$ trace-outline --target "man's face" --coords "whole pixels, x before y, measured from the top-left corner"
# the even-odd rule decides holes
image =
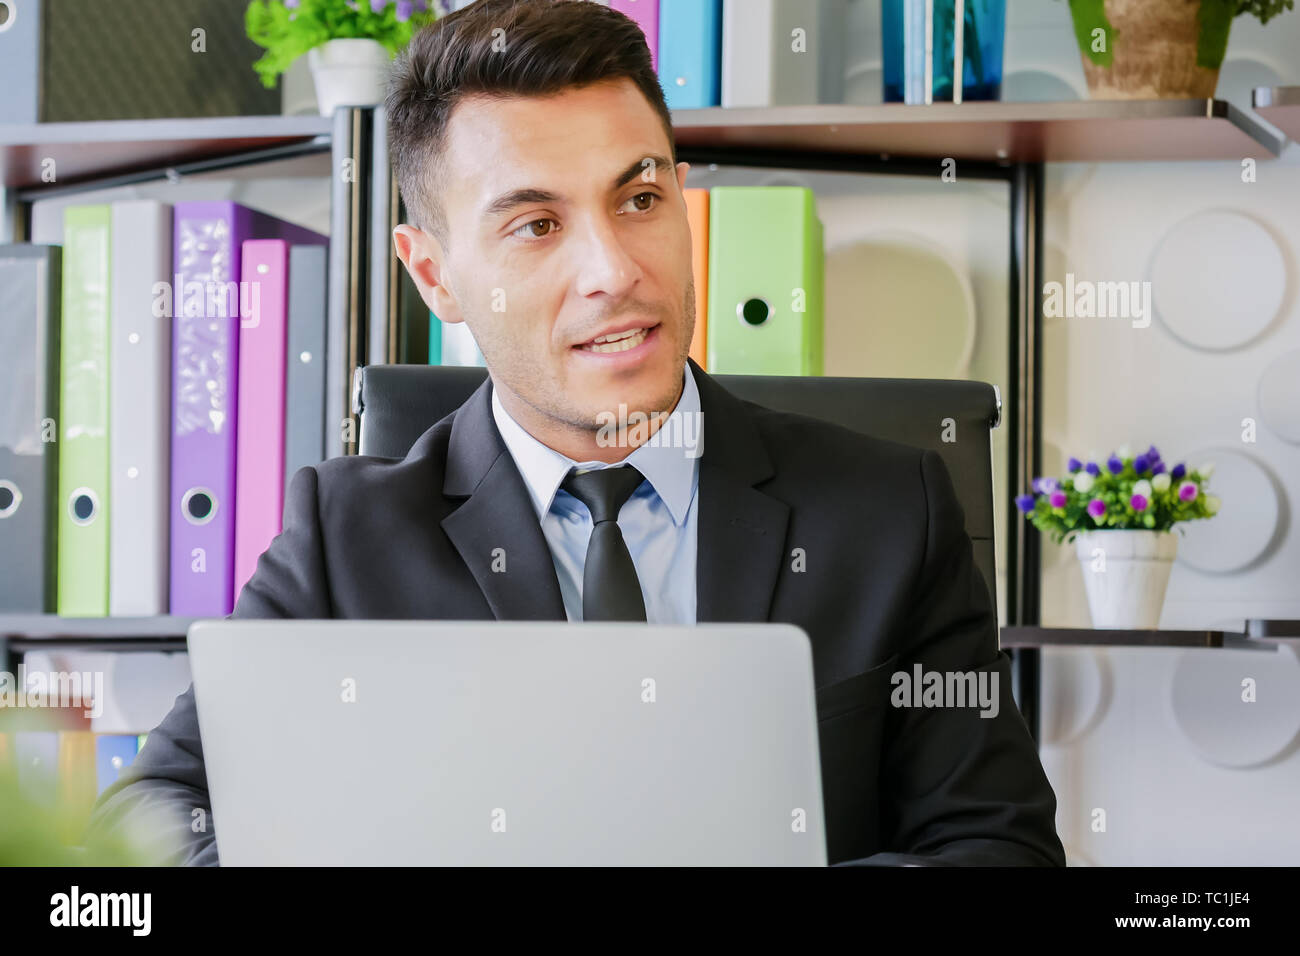
[[[695,322],[690,234],[682,191],[688,165],[671,166],[670,147],[656,113],[631,81],[622,79],[542,98],[469,98],[458,104],[449,123],[442,198],[450,248],[443,250],[431,235],[399,226],[398,251],[431,308],[443,321],[465,321],[475,337],[504,404],[522,423],[550,431],[596,430],[600,412],[667,412],[677,401]],[[649,329],[603,350],[583,346],[600,335],[622,336],[624,329]]]

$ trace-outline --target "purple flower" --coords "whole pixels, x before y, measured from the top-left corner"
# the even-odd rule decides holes
[[[285,8],[290,10],[295,9],[299,6],[301,0],[283,0]]]
[[[1171,479],[1176,481],[1182,478],[1186,473],[1186,467],[1182,464],[1177,464],[1170,473]]]
[[[1099,477],[1101,473],[1099,466],[1093,462],[1089,462],[1085,467],[1086,472],[1094,477]]]
[[[1064,508],[1067,503],[1067,497],[1062,491],[1054,491],[1050,497],[1050,503],[1053,508]]]
[[[1036,499],[1034,495],[1027,494],[1015,497],[1015,504],[1023,513],[1028,513],[1034,509]]]
[[[428,0],[415,0],[415,8],[417,12],[422,13],[427,12],[428,6]]]
[[[1140,494],[1131,495],[1130,504],[1135,511],[1144,511],[1148,506],[1149,502],[1147,498]]]
[[[413,0],[396,0],[396,20],[399,22],[405,22],[409,20],[413,11]]]
[[[1179,499],[1185,502],[1192,501],[1197,497],[1198,493],[1197,485],[1193,482],[1188,481],[1179,486],[1178,495]]]
[[[1160,460],[1160,456],[1158,451],[1154,445],[1151,445],[1146,453],[1147,457],[1150,461],[1155,462]]]
[[[1116,456],[1112,455],[1107,462],[1107,467],[1110,472],[1117,475],[1123,471],[1123,462]]]
[[[1033,491],[1042,494],[1050,494],[1055,491],[1060,487],[1056,479],[1049,477],[1040,477],[1034,479],[1031,485]]]
[[[1078,472],[1082,467],[1082,463],[1076,458],[1070,457],[1067,462],[1067,470],[1072,474]]]
[[[370,6],[372,13],[379,14],[389,5],[389,0],[370,0]]]
[[[1147,471],[1150,463],[1146,455],[1138,455],[1134,462],[1134,469],[1137,474],[1140,475]]]
[[[1089,515],[1095,519],[1099,520],[1106,514],[1107,508],[1105,502],[1099,498],[1094,498],[1087,504],[1087,511]]]
[[[1165,473],[1167,469],[1165,463],[1161,461],[1157,461],[1152,468],[1152,474],[1153,476]]]

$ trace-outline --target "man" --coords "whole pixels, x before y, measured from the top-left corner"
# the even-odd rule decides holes
[[[1055,799],[1011,696],[1008,664],[948,473],[937,454],[867,438],[812,419],[772,411],[734,399],[687,357],[694,326],[690,236],[682,192],[688,167],[676,162],[670,120],[640,29],[608,7],[582,0],[482,0],[420,32],[397,64],[388,100],[389,136],[399,183],[414,224],[395,229],[395,249],[431,309],[446,323],[468,323],[491,377],[457,412],[427,430],[404,459],[339,458],[299,471],[287,496],[283,526],[240,595],[233,617],[709,621],[781,621],[802,626],[813,643],[829,861],[1064,865],[1054,827]],[[101,798],[92,827],[101,830],[159,808],[171,812],[182,863],[217,862],[192,687],[153,733],[128,775]],[[924,670],[996,677],[996,716],[968,707],[896,708],[889,705],[894,673]],[[698,412],[703,424],[702,454],[623,431],[615,442],[599,427],[621,408],[666,430]]]

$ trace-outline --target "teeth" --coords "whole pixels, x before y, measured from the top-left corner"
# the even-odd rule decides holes
[[[614,336],[603,336],[596,341],[603,344],[583,345],[583,350],[604,354],[615,353],[629,350],[638,346],[644,341],[648,333],[646,329],[641,329],[618,334]]]
[[[592,341],[592,344],[600,344],[618,341],[636,334],[644,329],[632,329],[626,331],[598,337]]]

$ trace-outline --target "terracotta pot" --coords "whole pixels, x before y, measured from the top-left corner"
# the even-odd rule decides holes
[[[1105,20],[1084,22],[1072,3],[1084,71],[1092,99],[1154,99],[1213,98],[1216,88],[1231,19],[1220,16],[1216,21],[1201,23],[1202,0],[1104,0]],[[1110,65],[1093,62],[1094,29],[1106,28],[1106,42],[1110,47]],[[1205,44],[1200,42],[1205,31]]]

